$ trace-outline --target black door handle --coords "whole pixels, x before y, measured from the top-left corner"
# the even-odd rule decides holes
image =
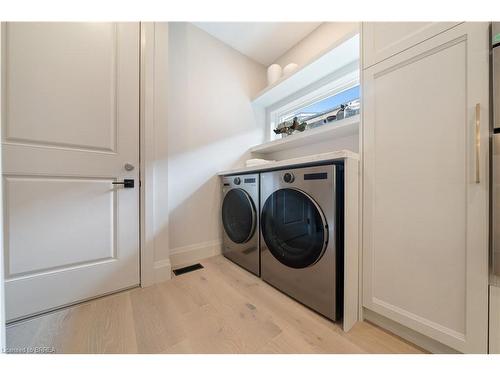
[[[123,185],[124,188],[134,188],[134,179],[124,179],[122,182],[118,181],[115,181],[111,183],[114,185]]]

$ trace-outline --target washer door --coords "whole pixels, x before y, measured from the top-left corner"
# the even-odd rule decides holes
[[[241,189],[236,188],[231,190],[225,195],[222,206],[222,221],[225,232],[231,241],[240,244],[249,241],[255,232],[256,220],[256,213],[255,206],[251,198],[247,192]]]
[[[281,263],[291,268],[305,268],[317,262],[323,254],[327,246],[328,240],[328,226],[322,211],[316,202],[307,194],[297,189],[285,188],[276,191],[267,198],[262,209],[261,220],[261,227],[263,238],[271,254]]]

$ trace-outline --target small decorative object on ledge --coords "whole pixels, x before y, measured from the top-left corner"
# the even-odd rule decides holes
[[[294,117],[292,121],[286,121],[279,124],[278,124],[277,128],[273,130],[275,134],[290,135],[295,131],[303,132],[306,128],[307,124],[306,122],[299,123],[298,118]]]
[[[295,71],[296,69],[297,71],[298,65],[295,63],[291,63],[287,65],[283,68],[283,75],[285,76],[289,75]]]
[[[282,67],[277,64],[273,64],[268,67],[267,72],[267,77],[268,85],[271,85],[278,81],[282,76]]]

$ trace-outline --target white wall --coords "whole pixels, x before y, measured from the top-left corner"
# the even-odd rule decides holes
[[[154,66],[155,70],[154,79],[154,151],[155,155],[154,170],[154,226],[155,238],[154,240],[155,281],[162,281],[170,277],[169,253],[168,208],[168,128],[167,105],[162,101],[166,100],[168,91],[168,49],[169,27],[167,22],[157,22],[154,24],[155,32],[155,41]]]
[[[220,249],[220,228],[219,221],[220,199],[220,182],[216,172],[234,167],[248,157],[247,148],[263,141],[264,130],[256,125],[254,114],[249,99],[265,86],[265,67],[253,61],[189,23],[169,23],[168,133],[168,181],[169,237],[171,259],[173,266],[185,259],[182,255],[189,251],[205,254]]]
[[[360,24],[356,22],[324,22],[307,36],[281,56],[275,60],[275,63],[279,64],[283,67],[290,63],[295,63],[301,66],[309,62],[316,57],[329,50],[335,43],[337,41],[354,35],[360,31]]]
[[[168,223],[168,128],[167,115],[168,70],[168,22],[142,22],[141,27],[141,166],[141,178],[142,182],[141,197],[141,285],[145,287],[169,279],[171,275],[171,266],[169,256]]]

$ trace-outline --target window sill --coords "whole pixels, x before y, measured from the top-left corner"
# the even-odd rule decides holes
[[[271,141],[250,148],[250,152],[258,154],[268,154],[276,152],[325,141],[332,138],[339,138],[357,134],[359,130],[360,115],[356,115],[336,122],[332,124],[327,125],[314,129],[308,130],[302,133],[294,134],[284,138]]]

